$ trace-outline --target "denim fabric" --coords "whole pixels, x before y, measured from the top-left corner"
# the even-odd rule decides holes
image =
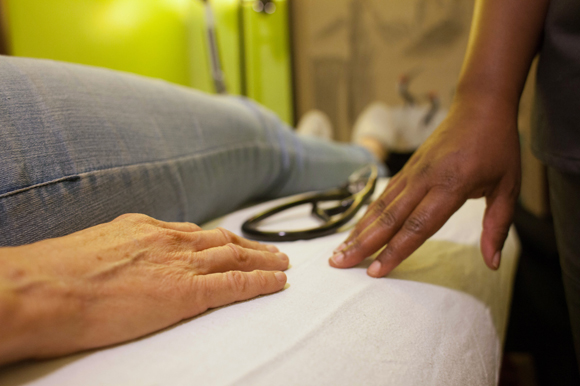
[[[0,246],[18,245],[63,235],[110,220],[123,213],[138,212],[166,221],[187,221],[199,223],[231,211],[248,201],[282,196],[310,190],[324,189],[341,184],[351,172],[374,159],[366,150],[355,146],[338,144],[297,136],[272,113],[249,101],[238,97],[212,96],[161,81],[108,70],[51,61],[4,57],[0,56]]]

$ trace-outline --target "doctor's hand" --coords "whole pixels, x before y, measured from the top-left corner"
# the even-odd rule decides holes
[[[288,268],[289,258],[275,247],[244,239],[222,229],[205,231],[192,223],[170,223],[156,220],[144,215],[130,214],[121,216],[113,221],[63,237],[14,248],[0,248],[0,364],[27,358],[41,358],[62,355],[82,350],[114,344],[142,336],[204,312],[208,309],[282,290],[286,282],[286,275],[281,271]]]
[[[488,268],[497,269],[500,263],[502,247],[507,237],[520,187],[520,160],[517,127],[517,106],[510,108],[498,104],[484,109],[480,103],[465,103],[454,104],[447,118],[415,153],[401,171],[393,177],[383,194],[374,202],[343,244],[339,246],[329,261],[333,267],[342,268],[352,267],[384,247],[367,271],[370,276],[381,277],[389,273],[428,239],[470,198],[485,197],[487,206],[483,221],[483,231],[481,237],[481,250]]]

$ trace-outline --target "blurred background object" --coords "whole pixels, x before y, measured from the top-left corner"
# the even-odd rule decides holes
[[[295,122],[294,118],[288,6],[287,0],[212,0],[205,3],[199,0],[194,0],[192,4],[192,20],[190,30],[190,50],[191,86],[207,92],[217,92],[211,76],[210,40],[207,38],[213,17],[218,50],[219,61],[222,67],[225,85],[228,93],[236,95],[244,95],[257,101],[274,111],[288,124]],[[208,10],[214,15],[208,17]]]
[[[404,105],[400,98],[402,86],[410,82],[401,82],[400,74],[406,74],[413,79],[412,87],[415,94],[424,95],[437,89],[437,100],[443,110],[448,109],[452,99],[466,49],[474,4],[474,0],[391,0],[387,1],[369,0],[292,0],[291,5],[296,111],[298,118],[311,110],[320,110],[328,116],[334,128],[334,140],[350,141],[356,120],[365,108],[378,101],[394,108]],[[523,173],[521,202],[524,207],[540,218],[549,218],[549,210],[545,167],[533,156],[529,145],[530,121],[535,70],[533,69],[521,102],[519,120],[522,149]],[[390,154],[389,167],[398,172],[413,151],[396,149]]]
[[[401,103],[396,85],[400,74],[409,73],[413,75],[420,73],[412,83],[416,94],[425,94],[431,90],[437,90],[443,106],[448,106],[458,77],[466,47],[473,8],[473,1],[447,0],[434,1],[422,0],[392,0],[388,1],[366,0],[294,0],[292,4],[293,32],[293,46],[295,69],[297,112],[299,116],[310,109],[319,109],[328,115],[336,128],[335,138],[342,141],[349,141],[351,128],[359,114],[374,101],[381,101],[392,107]]]
[[[278,114],[284,121],[290,124],[294,123],[293,92],[292,88],[289,22],[288,0],[243,0],[243,25],[246,91],[247,96],[257,101],[266,101],[270,104],[264,104]]]
[[[229,94],[242,95],[243,91],[242,72],[242,45],[240,7],[239,0],[222,0],[210,2],[204,1],[191,1],[191,24],[189,30],[190,43],[189,54],[191,85],[195,88],[207,92],[217,92],[214,80],[212,78],[212,61],[211,56],[216,56],[215,60],[219,62],[223,85]],[[214,36],[210,40],[209,33]],[[215,43],[215,48],[210,46]],[[211,52],[217,48],[217,52]],[[219,44],[217,40],[219,35]]]

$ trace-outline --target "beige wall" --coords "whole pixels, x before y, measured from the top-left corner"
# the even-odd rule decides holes
[[[295,80],[297,88],[297,117],[310,109],[317,108],[326,112],[336,126],[336,138],[345,141],[350,139],[350,128],[357,116],[365,106],[375,100],[381,100],[390,104],[402,103],[396,92],[396,81],[401,73],[416,73],[411,88],[419,97],[431,91],[437,91],[445,105],[449,104],[461,66],[467,42],[473,6],[472,0],[293,0],[293,33],[295,64]]]

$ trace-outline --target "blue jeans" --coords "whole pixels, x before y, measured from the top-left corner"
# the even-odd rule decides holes
[[[187,221],[200,223],[233,210],[247,202],[336,186],[344,182],[350,173],[365,164],[376,161],[368,152],[360,147],[298,137],[272,113],[246,99],[235,97],[212,96],[157,80],[101,69],[50,61],[5,57],[0,57],[0,246],[20,245],[63,235],[111,220],[121,214],[131,212],[143,213],[164,221]]]

